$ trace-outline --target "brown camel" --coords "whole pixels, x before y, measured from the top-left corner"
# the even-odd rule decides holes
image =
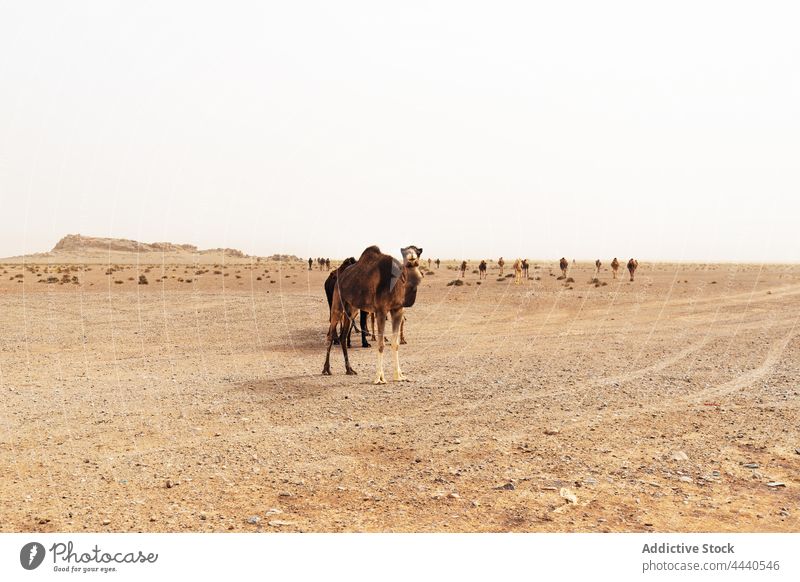
[[[632,258],[628,261],[627,266],[627,268],[630,274],[630,281],[633,282],[634,280],[634,276],[635,272],[638,267],[638,261],[633,258]]]
[[[460,264],[461,277],[464,278],[467,267],[467,263],[466,261],[462,261],[461,266]]]
[[[611,266],[613,274],[613,279],[617,279],[617,274],[620,264],[617,258],[615,256],[611,263]]]
[[[521,285],[522,267],[522,262],[520,259],[516,259],[513,265],[515,276],[515,285]]]
[[[479,265],[479,278],[482,279],[486,278],[487,274],[487,264],[485,260],[482,260]]]
[[[435,263],[437,267],[437,269],[439,269],[441,261],[437,258],[435,262]]]
[[[350,266],[356,263],[355,258],[351,257],[344,261],[338,268],[331,271],[324,284],[325,291],[330,313],[336,281],[340,273]],[[367,311],[360,311],[360,329],[362,340],[362,347],[366,348],[371,347],[367,340]],[[347,347],[351,348],[351,336],[352,330],[355,326],[355,322],[352,321],[347,332]],[[338,345],[338,335],[334,337],[334,343]]]
[[[392,316],[392,339],[391,346],[394,356],[394,381],[404,380],[399,363],[399,332],[403,317],[404,308],[413,306],[416,300],[417,288],[424,275],[419,268],[419,258],[423,249],[413,246],[401,249],[403,259],[402,263],[388,255],[383,254],[376,245],[366,248],[355,264],[340,274],[335,285],[328,336],[328,344],[323,374],[330,375],[330,352],[337,326],[347,320],[353,321],[359,309],[375,314],[377,326],[378,365],[375,384],[386,383],[383,369],[384,331],[387,314]],[[351,375],[356,373],[350,365],[343,331],[340,340],[347,374]]]
[[[522,262],[522,274],[525,279],[529,279],[529,263],[527,259],[523,259]]]
[[[562,273],[563,278],[566,278],[569,264],[567,260],[563,257],[562,256],[559,263],[560,269]]]
[[[595,268],[596,266],[595,273],[595,277],[597,277],[599,275],[601,266],[602,264],[600,260],[598,258],[595,262]]]
[[[497,265],[498,264],[500,271],[499,276],[502,277],[503,275],[505,262],[502,256],[498,259]]]

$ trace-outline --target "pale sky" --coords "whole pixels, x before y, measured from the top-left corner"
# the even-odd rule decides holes
[[[800,38],[796,2],[464,2],[190,2],[0,2],[0,257],[47,250],[65,233],[239,248],[251,254],[293,253],[302,256],[355,256],[372,243],[395,255],[408,243],[424,247],[423,257],[637,257],[644,260],[800,261]]]

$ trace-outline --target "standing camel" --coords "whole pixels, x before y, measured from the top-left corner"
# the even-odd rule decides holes
[[[617,279],[617,274],[620,264],[616,256],[611,262],[611,266],[613,275],[613,279]]]
[[[391,346],[394,357],[394,381],[405,380],[399,365],[399,332],[405,308],[415,305],[418,285],[424,276],[419,268],[419,258],[423,249],[413,246],[401,249],[403,259],[402,263],[388,255],[382,254],[378,246],[371,246],[364,250],[357,262],[338,276],[334,291],[328,337],[328,344],[323,374],[330,375],[330,352],[337,325],[354,318],[356,310],[361,309],[375,314],[377,326],[378,362],[375,384],[386,383],[383,367],[384,333],[387,314],[392,316],[392,339]],[[356,373],[350,366],[344,333],[340,338],[347,375]]]
[[[432,266],[432,260],[430,257],[428,260],[428,270],[431,270]]]
[[[437,269],[439,269],[441,260],[437,258],[435,262],[435,263],[437,267]]]
[[[329,316],[332,309],[332,302],[337,279],[340,274],[346,269],[356,263],[355,258],[351,257],[343,262],[339,267],[331,272],[325,282],[324,287],[329,307]],[[360,329],[363,349],[371,346],[367,340],[367,312],[362,310],[360,313]],[[347,348],[351,347],[351,335],[352,329],[355,325],[355,321],[350,321],[348,327],[346,335],[347,337]],[[338,337],[334,336],[334,343],[338,343]]]
[[[562,256],[559,263],[560,269],[562,273],[563,278],[566,278],[569,264],[567,260],[563,257]]]
[[[499,276],[502,277],[504,272],[504,268],[505,262],[502,256],[498,259],[497,265],[498,264],[500,271]]]
[[[595,262],[595,277],[597,277],[599,275],[601,266],[602,264],[600,260],[598,258]]]
[[[515,275],[515,285],[521,285],[522,267],[522,262],[519,258],[514,262],[513,267]]]
[[[627,268],[630,274],[630,281],[633,282],[634,280],[634,276],[635,272],[638,267],[638,261],[633,258],[632,258],[628,261],[627,266]]]
[[[314,259],[310,258],[308,260],[308,270],[311,271],[312,269],[313,260]]]
[[[464,259],[461,264],[460,266],[461,276],[463,278],[465,277],[465,273],[467,268],[467,263]]]
[[[526,280],[529,279],[529,263],[527,259],[523,259],[522,262],[522,272],[523,276]]]
[[[486,278],[487,274],[487,264],[485,260],[482,260],[479,265],[479,279],[483,279]]]

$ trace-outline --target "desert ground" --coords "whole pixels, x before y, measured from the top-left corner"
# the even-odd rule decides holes
[[[567,280],[559,279],[558,257],[531,261],[530,278],[517,286],[489,261],[489,278],[480,282],[476,269],[481,257],[472,258],[463,285],[447,285],[460,277],[455,258],[425,274],[415,306],[407,311],[406,338],[399,355],[408,382],[393,383],[387,357],[387,385],[373,385],[377,351],[361,348],[354,334],[350,356],[358,376],[346,376],[340,349],[332,351],[333,377],[322,376],[328,311],[322,285],[329,272],[300,261],[181,252],[125,252],[59,252],[0,261],[0,468],[0,531],[228,532],[326,531],[496,532],[799,531],[800,519],[800,265],[655,264],[642,257],[633,283],[623,266],[614,281],[605,256],[597,284],[589,261],[570,267]]]

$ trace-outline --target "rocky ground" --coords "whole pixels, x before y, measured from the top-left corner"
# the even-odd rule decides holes
[[[800,511],[800,266],[641,264],[634,284],[604,269],[593,284],[593,264],[572,267],[569,280],[559,280],[555,261],[533,263],[529,281],[518,287],[491,263],[488,279],[480,282],[472,264],[463,286],[446,285],[460,276],[449,262],[426,277],[408,320],[400,358],[410,382],[373,386],[376,352],[355,347],[350,354],[359,376],[344,376],[341,352],[333,352],[333,377],[322,377],[327,311],[322,285],[327,273],[299,264],[248,259],[171,264],[108,255],[68,267],[55,256],[0,265],[0,468],[0,531],[784,531],[798,531]]]

